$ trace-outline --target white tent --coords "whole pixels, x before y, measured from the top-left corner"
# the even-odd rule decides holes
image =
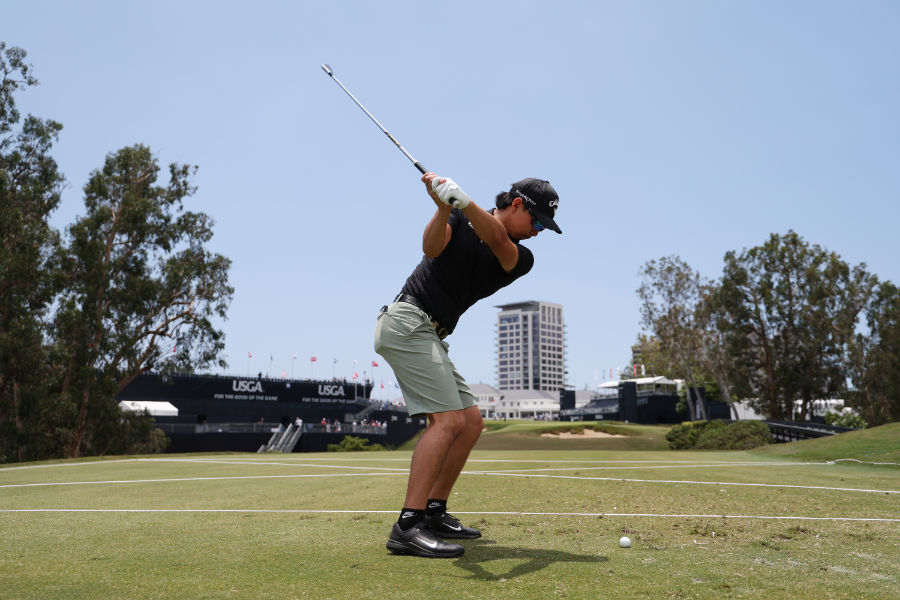
[[[175,406],[168,402],[162,401],[120,401],[119,406],[123,411],[136,412],[142,412],[145,410],[152,416],[178,416],[178,410]]]
[[[620,383],[628,381],[636,383],[637,385],[660,384],[677,384],[679,380],[674,380],[668,379],[662,376],[657,376],[653,377],[646,377],[608,381],[598,385],[598,388],[618,388]]]

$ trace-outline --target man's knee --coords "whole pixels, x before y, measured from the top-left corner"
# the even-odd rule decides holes
[[[465,414],[466,418],[465,427],[467,434],[476,438],[479,437],[483,429],[483,419],[480,412],[477,407],[471,407],[465,410]]]
[[[456,437],[466,429],[467,420],[462,410],[454,410],[450,411],[433,414],[432,426],[439,428]]]

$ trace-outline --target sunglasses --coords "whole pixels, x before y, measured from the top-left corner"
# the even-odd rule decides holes
[[[544,224],[540,222],[530,208],[527,208],[528,212],[532,219],[531,225],[534,230],[538,232],[542,231],[546,228]]]

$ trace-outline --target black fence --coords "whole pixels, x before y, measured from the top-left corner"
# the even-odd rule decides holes
[[[828,425],[809,421],[778,421],[769,420],[764,421],[769,428],[772,435],[773,441],[783,443],[830,436],[854,430],[855,429]]]

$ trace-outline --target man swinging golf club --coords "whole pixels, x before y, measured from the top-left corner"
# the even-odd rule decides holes
[[[559,197],[548,181],[531,178],[521,180],[496,196],[496,209],[482,210],[454,181],[426,172],[422,179],[437,209],[425,227],[423,238],[423,258],[390,306],[383,307],[378,317],[374,340],[375,350],[392,366],[410,415],[427,415],[429,423],[413,452],[405,503],[386,545],[394,553],[446,559],[464,554],[464,546],[443,540],[480,538],[482,532],[464,525],[446,511],[449,494],[484,426],[474,395],[448,356],[449,345],[443,341],[454,329],[462,313],[480,299],[485,298],[529,272],[535,262],[531,251],[519,243],[546,229],[562,232],[554,220]]]

